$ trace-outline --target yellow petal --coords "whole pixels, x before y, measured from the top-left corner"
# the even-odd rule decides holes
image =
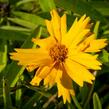
[[[53,32],[52,22],[48,20],[45,20],[45,22],[47,27],[48,33],[49,31],[50,36],[54,36],[54,30]]]
[[[32,66],[36,67],[50,64],[51,63],[51,59],[47,51],[46,51],[42,49],[16,49],[16,52],[12,53],[10,53],[11,57],[11,59],[13,59],[17,61],[19,61],[20,66],[21,65],[23,65],[28,68],[29,68],[29,65],[31,67]]]
[[[72,80],[71,79],[66,72],[64,66],[62,65],[63,66],[60,65],[58,70],[56,80],[58,91],[58,97],[62,96],[63,98],[64,103],[66,103],[67,100],[70,104],[71,100],[70,95],[74,95],[73,96],[75,95],[72,85]]]
[[[63,86],[61,83],[57,83],[58,93],[58,97],[62,96],[63,98],[64,104],[65,104],[67,100],[70,104],[71,101],[70,94],[74,96],[75,94],[73,89],[68,89],[64,87]]]
[[[37,76],[40,72],[42,69],[42,67],[39,67],[35,75],[31,81],[30,84],[34,86],[38,86],[42,79],[43,78],[41,78]]]
[[[70,95],[69,90],[65,88],[59,83],[57,84],[58,90],[59,95],[62,94],[61,97],[62,95],[64,103],[65,105],[66,101],[70,102],[71,100],[70,99]]]
[[[36,44],[40,46],[42,48],[49,50],[49,49],[51,46],[52,45],[56,43],[56,39],[55,41],[54,37],[51,37],[50,35],[50,37],[42,39],[33,38],[32,41]]]
[[[95,34],[92,34],[84,40],[77,46],[77,50],[80,51],[86,51],[84,50],[90,46],[90,42],[95,39]]]
[[[90,81],[95,79],[95,78],[85,67],[78,63],[69,59],[66,59],[65,66],[68,74],[72,79],[73,80],[78,84],[78,85],[83,86],[83,82],[85,81],[89,83],[93,83]]]
[[[84,40],[84,43],[88,43],[87,44],[91,42],[93,40],[95,40],[95,34],[94,33],[92,34]]]
[[[90,20],[90,19],[88,16],[86,19],[86,15],[85,15],[81,17],[79,21],[77,21],[77,18],[74,23],[75,24],[73,24],[68,32],[62,41],[62,43],[68,46],[68,47],[74,42],[75,42],[76,39],[76,43],[82,41],[85,36],[87,32],[86,33],[82,32],[86,29],[87,29],[87,26]],[[81,32],[82,36],[80,34]],[[89,33],[89,28],[88,31]]]
[[[51,71],[52,67],[50,66],[44,66],[42,70],[41,70],[39,74],[37,74],[38,77],[43,79],[47,77]]]
[[[84,51],[87,52],[98,52],[107,45],[106,40],[107,39],[96,39],[98,40],[94,40],[90,41],[90,46]]]
[[[65,68],[63,64],[62,69],[63,69],[62,78],[61,76],[60,81],[63,86],[64,87],[68,89],[72,89],[72,80],[67,73],[66,69]]]
[[[85,29],[79,33],[77,37],[75,37],[75,38],[72,42],[72,43],[69,48],[69,49],[71,52],[73,47],[74,49],[76,45],[77,46],[85,37],[89,32],[91,30],[87,29]]]
[[[37,68],[37,66],[35,65],[29,65],[25,67],[27,68],[26,69],[30,72]]]
[[[61,31],[62,39],[64,37],[67,31],[67,27],[66,18],[66,14],[64,14],[61,18]]]
[[[73,36],[72,35],[73,33],[75,29],[74,29],[77,24],[77,18],[76,18],[70,29],[67,33],[62,39],[62,43],[66,45],[67,46],[69,46],[69,42],[72,43],[69,41],[73,40]],[[72,34],[71,33],[70,31],[72,31]]]
[[[52,18],[51,21],[54,35],[54,36],[60,43],[61,37],[61,21],[60,17],[55,9],[53,9],[50,13]]]
[[[86,16],[87,15],[83,15],[78,22],[76,17],[76,20],[75,18],[74,25],[73,23],[69,31],[68,32],[68,37],[69,35],[72,39],[75,38],[75,33],[77,33],[79,31],[83,30],[85,28],[81,28],[81,27]],[[74,34],[74,35],[73,36],[73,34]]]
[[[35,77],[31,80],[30,84],[34,86],[39,86],[40,83],[42,79],[36,76],[33,76]]]
[[[98,70],[102,69],[100,67],[101,63],[98,61],[97,61],[96,57],[97,59],[96,55],[86,54],[88,53],[77,52],[77,53],[73,55],[73,50],[71,55],[70,53],[68,57],[69,57],[69,60],[70,58],[73,62],[74,61],[81,64],[82,65],[88,68],[89,69]]]
[[[34,84],[35,86],[35,84],[38,85],[39,85],[40,81],[48,77],[50,74],[54,66],[54,64],[52,64],[48,66],[39,67],[38,70],[37,70],[35,75],[31,82],[31,84]],[[49,83],[45,84],[48,85],[48,84]]]
[[[79,44],[77,48],[79,51],[90,52],[98,52],[99,51],[107,45],[106,40],[107,39],[95,39],[95,34],[93,34],[91,35],[84,40],[84,41]]]
[[[55,79],[56,83],[60,82],[60,80],[62,77],[63,69],[62,71],[61,65],[59,65],[57,71],[56,81]]]
[[[57,69],[55,68],[53,68],[44,80],[44,85],[46,85],[47,87],[47,85],[51,87],[55,84],[56,80],[57,73]]]

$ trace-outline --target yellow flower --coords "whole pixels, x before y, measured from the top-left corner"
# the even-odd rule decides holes
[[[56,11],[57,10],[53,10],[50,12],[51,16],[51,21],[47,20],[45,20],[50,37],[43,39],[33,39],[32,41],[36,44],[40,46],[40,48],[30,49],[14,49],[17,51],[13,53],[11,53],[11,58],[15,60],[19,61],[19,64],[24,66],[28,69],[27,70],[31,71],[37,68],[38,68],[34,77],[31,82],[32,85],[39,85],[40,81],[44,79],[44,85],[46,86],[50,86],[50,87],[56,84],[58,89],[58,97],[62,96],[63,98],[64,103],[66,103],[66,101],[70,102],[71,100],[70,95],[74,96],[75,94],[72,85],[72,80],[76,82],[79,86],[83,86],[83,82],[87,82],[92,84],[92,80],[96,79],[95,78],[94,76],[90,71],[90,69],[94,70],[98,70],[102,69],[100,67],[101,63],[97,60],[97,55],[92,55],[91,52],[97,52],[99,51],[107,45],[105,41],[107,40],[105,39],[95,39],[95,34],[90,32],[90,18],[85,15],[82,16],[78,21],[76,18],[70,29],[67,31],[66,17],[65,13],[61,18]]]

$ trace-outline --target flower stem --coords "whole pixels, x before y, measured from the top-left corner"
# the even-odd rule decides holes
[[[72,98],[75,104],[78,109],[82,109],[82,108],[79,103],[76,97],[74,96],[72,96]]]
[[[95,81],[91,87],[88,97],[84,105],[83,109],[86,109],[89,102],[91,98],[91,96],[93,92]]]
[[[43,105],[43,109],[46,109],[50,103],[54,101],[55,102],[56,101],[55,98],[57,97],[57,93],[55,94],[49,98],[49,100]]]

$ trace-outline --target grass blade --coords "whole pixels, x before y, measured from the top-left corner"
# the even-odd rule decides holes
[[[1,40],[0,49],[0,72],[4,69],[7,63],[7,45],[6,40]]]
[[[92,109],[102,109],[102,106],[99,98],[97,93],[95,92],[93,95],[93,104],[94,108]]]
[[[54,0],[39,0],[39,5],[40,3],[41,8],[44,12],[49,11],[54,8],[55,8],[55,5]]]
[[[11,100],[9,87],[8,83],[3,77],[3,95],[4,105],[4,109],[12,109],[12,101]]]

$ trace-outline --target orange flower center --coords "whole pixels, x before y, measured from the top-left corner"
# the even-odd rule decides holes
[[[54,45],[50,48],[50,52],[49,53],[51,57],[53,60],[54,61],[58,63],[63,62],[64,62],[67,57],[68,50],[65,45],[56,44]]]

